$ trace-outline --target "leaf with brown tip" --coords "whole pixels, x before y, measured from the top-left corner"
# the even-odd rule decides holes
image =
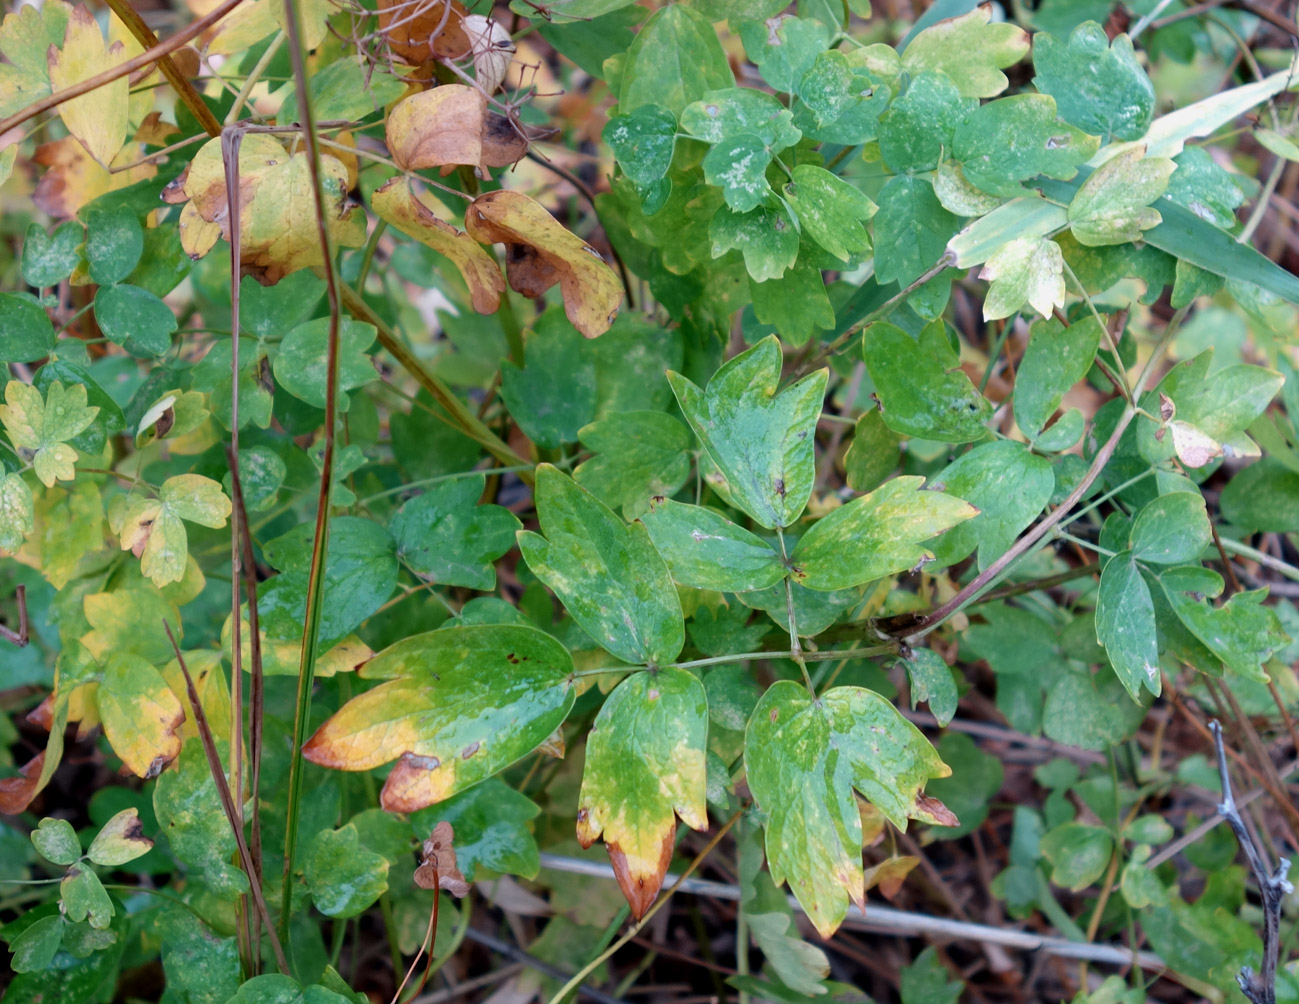
[[[507,278],[512,289],[534,299],[559,282],[568,318],[584,336],[594,339],[609,329],[617,313],[624,293],[617,276],[595,249],[562,226],[542,205],[520,192],[501,190],[479,196],[466,210],[466,231],[481,243],[505,243],[507,250]]]
[[[177,730],[185,718],[180,702],[157,669],[140,656],[127,652],[117,652],[109,657],[98,693],[99,708],[107,738],[126,766],[140,778],[155,778],[180,752],[181,742]]]
[[[410,180],[404,176],[396,176],[375,192],[370,204],[378,216],[403,233],[415,239],[451,260],[460,273],[470,292],[474,309],[481,314],[492,314],[498,309],[505,282],[496,260],[468,235],[438,218],[411,188]]]
[[[447,891],[457,898],[464,898],[472,888],[458,867],[456,854],[453,844],[454,830],[450,822],[443,820],[435,825],[429,838],[423,842],[421,862],[414,874],[414,881],[421,888]]]

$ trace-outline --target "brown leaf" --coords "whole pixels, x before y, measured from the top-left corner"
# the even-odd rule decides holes
[[[378,17],[380,30],[394,56],[409,65],[425,64],[434,58],[458,59],[471,51],[471,41],[464,27],[466,8],[457,0],[378,0]]]
[[[393,159],[402,169],[417,170],[446,165],[480,166],[483,153],[483,136],[488,98],[479,90],[463,84],[447,84],[406,97],[390,111],[385,127],[387,144]]]
[[[481,139],[481,163],[487,167],[508,167],[518,162],[527,154],[529,143],[519,128],[507,117],[490,111],[485,118]]]
[[[632,876],[624,851],[615,843],[608,843],[608,850],[616,879],[629,905],[633,919],[638,922],[651,907],[659,892],[670,862],[675,840],[676,825],[674,819],[662,842],[656,874],[649,876]]]
[[[912,818],[937,825],[954,827],[960,825],[958,817],[938,799],[921,792],[917,794],[914,812],[908,813]]]
[[[458,868],[453,844],[454,832],[452,825],[445,820],[436,824],[427,840],[423,842],[421,862],[414,874],[414,881],[423,889],[438,889],[446,891],[461,899],[469,893],[470,885]]]
[[[597,251],[565,228],[536,201],[521,193],[502,190],[481,195],[467,208],[465,220],[468,234],[483,243],[504,242],[507,252],[507,278],[512,289],[535,299],[558,281],[568,318],[585,337],[594,338],[607,331],[616,316],[624,293],[617,277]]]
[[[17,815],[25,810],[37,793],[46,754],[43,750],[21,768],[19,776],[0,779],[0,814],[9,815]]]

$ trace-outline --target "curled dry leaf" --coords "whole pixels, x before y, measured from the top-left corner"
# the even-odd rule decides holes
[[[46,754],[43,750],[21,768],[18,776],[0,779],[0,815],[16,815],[24,811],[38,792]]]
[[[468,235],[438,218],[413,190],[407,176],[397,176],[386,183],[372,195],[371,205],[377,215],[402,232],[450,259],[459,271],[469,289],[475,311],[484,314],[494,313],[498,308],[505,283],[496,260]]]
[[[566,229],[540,204],[522,193],[501,190],[480,196],[466,209],[466,231],[482,243],[505,243],[507,251],[507,277],[510,287],[528,297],[537,298],[553,285],[559,283],[569,321],[587,338],[597,337],[607,331],[617,314],[623,293],[618,277],[604,261],[598,251]]]
[[[393,56],[410,65],[421,65],[435,58],[454,59],[462,57],[471,51],[471,41],[464,24],[468,10],[457,0],[378,0],[379,28]]]
[[[919,863],[919,858],[912,856],[899,856],[890,858],[865,870],[864,875],[864,888],[868,891],[876,886],[885,898],[892,901],[899,891],[906,877]]]
[[[490,96],[502,85],[514,56],[516,47],[507,30],[498,22],[491,18],[480,15],[469,15],[464,20],[464,29],[469,39],[478,84]]]
[[[447,165],[480,165],[482,158],[482,140],[488,100],[481,90],[462,84],[447,84],[406,97],[391,110],[385,126],[387,144],[394,161],[402,168],[416,170]]]
[[[423,889],[437,889],[446,891],[458,898],[466,897],[471,887],[457,866],[456,853],[453,844],[454,830],[451,824],[444,820],[435,825],[429,838],[423,842],[421,861],[414,874],[415,883]]]

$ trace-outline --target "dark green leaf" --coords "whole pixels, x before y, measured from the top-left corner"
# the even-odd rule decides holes
[[[53,348],[55,339],[53,327],[49,317],[33,298],[13,293],[0,293],[0,329],[5,333],[0,342],[0,363],[33,362],[49,355]]]
[[[877,198],[879,210],[875,217],[876,279],[881,284],[895,282],[905,285],[913,281],[936,264],[946,251],[947,243],[960,229],[961,220],[942,206],[929,182],[919,177],[899,176],[887,181]]]
[[[171,334],[177,329],[177,320],[170,307],[151,293],[139,287],[126,284],[101,286],[95,298],[95,318],[105,335],[113,342],[139,354],[159,356],[166,353],[171,347]]]
[[[273,367],[276,381],[297,398],[317,408],[325,407],[329,319],[321,318],[298,325],[285,335],[273,360]],[[339,410],[346,411],[350,402],[345,392],[362,386],[376,378],[377,374],[367,352],[375,337],[375,329],[370,325],[345,319],[339,324],[338,370]]]
[[[1058,319],[1040,320],[1034,323],[1029,344],[1018,370],[1014,400],[1014,411],[1017,424],[1030,439],[1036,439],[1060,405],[1066,392],[1083,379],[1092,366],[1102,333],[1100,325],[1089,315],[1066,328]]]
[[[1110,559],[1103,570],[1097,599],[1096,618],[1097,639],[1105,649],[1113,668],[1134,701],[1138,700],[1143,686],[1157,696],[1161,689],[1156,642],[1155,616],[1153,600],[1130,551],[1124,551]]]
[[[987,435],[984,423],[992,412],[992,404],[978,392],[968,377],[959,368],[959,359],[948,341],[945,324],[940,320],[924,328],[918,340],[894,325],[884,322],[874,323],[864,332],[864,358],[881,403],[881,413],[884,423],[896,432],[946,442],[970,442]]]
[[[1145,135],[1153,116],[1155,101],[1154,87],[1135,55],[1132,43],[1126,34],[1117,35],[1111,44],[1104,27],[1093,21],[1087,21],[1075,27],[1066,44],[1048,33],[1039,33],[1033,40],[1034,84],[1039,91],[1055,98],[1060,118],[1103,140],[1136,140]]]
[[[844,457],[845,476],[849,487],[857,492],[868,492],[876,487],[897,468],[900,458],[900,437],[884,423],[882,415],[878,407],[865,412],[857,421],[850,446]]]
[[[1220,499],[1221,514],[1232,523],[1246,530],[1260,532],[1287,532],[1299,530],[1299,474],[1269,456],[1237,473],[1223,489]]]
[[[541,465],[536,474],[536,502],[541,534],[521,530],[517,540],[530,569],[557,594],[574,618],[603,648],[633,664],[666,664],[674,660],[684,643],[684,626],[680,606],[666,566],[655,549],[643,524],[626,525],[600,502],[551,465]]]
[[[388,862],[384,857],[361,846],[357,828],[351,823],[337,830],[324,829],[314,835],[304,862],[306,883],[317,909],[328,917],[345,918],[358,916],[371,906],[388,888]]]
[[[84,230],[75,220],[57,226],[51,233],[47,233],[43,226],[35,222],[29,223],[22,247],[21,268],[24,280],[30,285],[36,287],[52,287],[72,274],[79,260],[78,249],[83,240]]]
[[[957,127],[954,138],[953,154],[963,165],[965,178],[986,192],[1005,197],[1029,194],[1021,182],[1040,175],[1066,180],[1075,177],[1079,166],[1097,152],[1099,140],[1057,118],[1055,100],[1044,94],[1021,94],[995,100],[977,108]]]
[[[1129,544],[1134,560],[1164,564],[1177,564],[1195,559],[1211,541],[1211,531],[1203,497],[1197,492],[1174,492],[1159,497],[1144,506],[1137,514],[1132,527]]]
[[[1098,880],[1108,865],[1113,847],[1113,841],[1109,833],[1102,828],[1078,823],[1066,823],[1051,830],[1043,836],[1039,846],[1042,854],[1053,865],[1052,882],[1073,891],[1080,891]]]
[[[11,965],[14,973],[24,973],[45,970],[53,960],[62,942],[64,921],[58,914],[40,918],[31,924],[12,940],[9,947],[12,954]]]
[[[577,441],[578,430],[595,419],[597,395],[595,372],[585,347],[586,341],[571,324],[542,325],[525,346],[525,364],[523,369],[508,361],[501,366],[501,395],[513,418],[539,448],[556,449],[563,443]],[[555,389],[562,386],[565,393],[556,394]]]
[[[962,98],[956,84],[946,74],[939,71],[925,71],[912,78],[904,92],[894,99],[880,121],[879,134],[880,152],[885,162],[895,174],[933,170],[944,154],[951,154],[956,127],[978,103],[974,98]]]
[[[665,177],[670,167],[676,141],[677,119],[669,110],[657,104],[643,104],[629,114],[611,117],[601,136],[613,151],[624,173],[637,185],[649,185]]]
[[[1262,605],[1267,595],[1266,589],[1235,593],[1222,607],[1214,607],[1210,601],[1221,595],[1224,586],[1222,577],[1212,570],[1194,565],[1167,569],[1159,578],[1171,606],[1184,625],[1226,665],[1237,672],[1260,681],[1265,680],[1262,664],[1288,640],[1273,608]]]
[[[685,482],[691,470],[689,432],[678,420],[662,412],[634,411],[612,414],[582,429],[578,435],[582,445],[597,454],[574,469],[573,478],[610,508],[620,508],[627,519],[637,518],[645,512],[654,497],[673,495]]]
[[[143,230],[136,214],[125,205],[85,213],[86,231],[85,254],[88,264],[90,277],[101,286],[119,282],[130,274],[141,257],[144,245]]]
[[[648,19],[628,51],[618,101],[619,109],[624,115],[633,112],[642,105],[657,104],[678,115],[691,102],[704,96],[708,91],[731,86],[734,81],[725,53],[710,23],[701,15],[685,5],[677,4],[661,8]]]
[[[911,688],[911,703],[913,710],[921,700],[927,702],[932,713],[940,726],[945,726],[950,722],[956,711],[958,700],[957,688],[950,669],[942,658],[931,649],[914,649],[910,656],[902,659],[907,671]]]
[[[496,573],[492,563],[513,547],[515,533],[522,525],[509,510],[497,505],[477,503],[485,488],[485,475],[479,474],[436,485],[403,505],[390,524],[398,558],[418,576],[429,581],[487,591],[495,589]]]

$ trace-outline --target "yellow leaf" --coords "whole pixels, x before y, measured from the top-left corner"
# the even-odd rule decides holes
[[[371,200],[371,205],[377,215],[402,232],[450,259],[459,271],[470,291],[474,308],[478,313],[491,314],[498,309],[505,282],[496,260],[468,235],[436,217],[424,201],[415,194],[406,176],[396,176],[376,191]]]
[[[126,140],[129,121],[129,81],[125,75],[118,79],[60,105],[59,113],[65,125],[99,164],[108,167]],[[50,83],[55,93],[115,67],[127,59],[124,46],[119,42],[108,47],[94,18],[83,5],[73,9],[69,19],[63,48],[49,52],[48,61]]]
[[[207,650],[185,653],[186,666],[193,680],[209,725],[215,737],[222,738],[230,735],[231,723],[230,694],[226,676],[222,669],[222,658],[219,652]],[[187,685],[178,660],[174,659],[160,670],[162,677],[180,702],[185,718],[177,733],[182,742],[197,736],[198,731],[188,693]]]
[[[140,656],[125,652],[116,652],[108,658],[98,693],[98,703],[106,737],[126,766],[138,776],[146,779],[155,777],[179,754],[181,741],[176,731],[184,720],[184,712],[178,699],[156,668]]]
[[[407,64],[416,66],[427,63],[435,57],[446,59],[458,59],[470,51],[471,43],[464,26],[467,9],[457,0],[378,0],[377,9],[380,30],[392,55]]]
[[[279,0],[256,0],[256,2],[245,2],[221,20],[207,50],[210,55],[227,55],[241,52],[267,37],[279,27],[275,10],[276,6],[283,7]]]
[[[180,241],[183,249],[191,259],[197,260],[205,256],[215,245],[221,234],[221,227],[214,223],[210,223],[203,219],[192,201],[182,207],[178,223]]]
[[[466,229],[470,236],[483,243],[503,242],[507,249],[507,277],[511,288],[533,299],[559,282],[568,318],[583,335],[590,339],[606,332],[616,316],[624,293],[618,278],[596,250],[557,222],[538,202],[521,193],[502,190],[479,196],[466,210]]]
[[[385,127],[387,143],[393,159],[401,167],[412,170],[448,165],[479,165],[482,160],[482,136],[487,108],[487,98],[480,89],[461,84],[447,84],[403,98],[390,112]]]

